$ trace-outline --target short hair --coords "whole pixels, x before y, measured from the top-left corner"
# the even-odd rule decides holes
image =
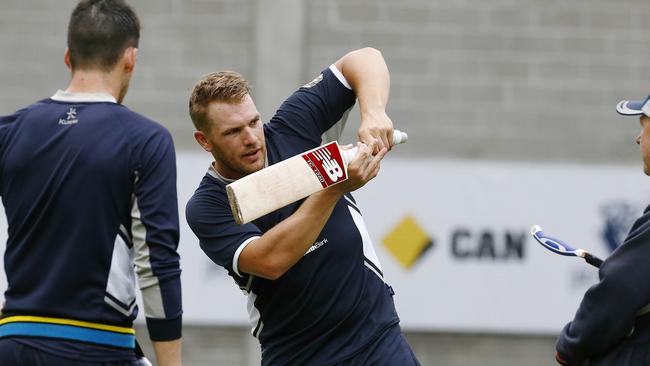
[[[203,76],[194,86],[189,101],[189,110],[190,116],[195,127],[199,131],[206,132],[210,130],[210,125],[207,116],[207,108],[210,103],[214,102],[237,103],[241,102],[246,95],[250,94],[250,84],[242,75],[234,71],[222,71],[220,72],[214,72]]]
[[[100,69],[108,72],[116,65],[124,51],[129,47],[137,47],[140,35],[140,24],[137,16],[132,8],[122,0],[82,0],[77,5],[71,15],[68,27],[68,46],[72,70],[81,69]]]

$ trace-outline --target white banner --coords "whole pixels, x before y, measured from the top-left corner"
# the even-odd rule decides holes
[[[604,258],[610,253],[612,243],[621,240],[632,223],[650,200],[650,188],[640,166],[564,165],[484,162],[388,159],[383,164],[379,176],[355,194],[381,261],[387,282],[396,290],[395,300],[403,328],[413,330],[537,333],[557,333],[572,317],[585,290],[597,280],[597,270],[578,258],[558,256],[544,249],[529,236],[529,228],[539,223],[548,235],[555,236],[576,247],[580,247]],[[202,252],[184,217],[185,204],[200,182],[211,160],[207,153],[178,152],[178,179],[184,306],[184,320],[189,323],[228,325],[247,325],[246,298],[225,271],[211,262]],[[0,222],[0,246],[6,242],[6,222],[3,213]],[[1,277],[0,288],[6,288],[5,277]]]
[[[650,187],[641,166],[600,166],[497,163],[460,161],[390,160],[383,165],[379,177],[356,195],[382,261],[387,279],[394,286],[396,303],[405,329],[469,331],[555,333],[572,318],[585,290],[597,280],[597,269],[578,258],[559,256],[543,248],[529,236],[529,228],[538,223],[550,236],[555,236],[576,247],[580,247],[604,258],[611,252],[605,233],[620,242],[633,222],[650,200]],[[406,215],[411,217],[433,238],[433,246],[410,268],[401,267],[381,241]]]

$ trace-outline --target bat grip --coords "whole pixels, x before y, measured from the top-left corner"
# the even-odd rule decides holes
[[[603,262],[601,259],[591,254],[587,253],[585,253],[584,256],[585,261],[595,267],[600,268]]]
[[[393,141],[392,145],[401,144],[407,142],[408,138],[408,134],[404,132],[397,130],[393,130]],[[355,146],[351,149],[343,151],[341,152],[344,157],[346,165],[350,163],[354,158],[358,152],[358,147]]]

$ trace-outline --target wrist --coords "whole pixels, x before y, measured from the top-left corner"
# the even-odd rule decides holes
[[[378,116],[386,115],[385,104],[381,103],[359,103],[359,109],[362,122],[365,117]]]
[[[341,183],[331,186],[318,192],[314,194],[317,198],[333,202],[337,202],[346,192],[343,188],[342,181]]]

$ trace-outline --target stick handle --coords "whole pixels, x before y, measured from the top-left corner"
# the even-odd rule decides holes
[[[393,130],[393,139],[392,144],[394,145],[401,144],[407,142],[408,138],[408,134],[404,132],[397,130]],[[345,151],[342,151],[343,155],[346,165],[350,163],[354,158],[358,152],[358,146],[353,148]]]
[[[586,262],[598,268],[602,265],[603,261],[603,260],[589,253],[584,252],[584,258]]]

